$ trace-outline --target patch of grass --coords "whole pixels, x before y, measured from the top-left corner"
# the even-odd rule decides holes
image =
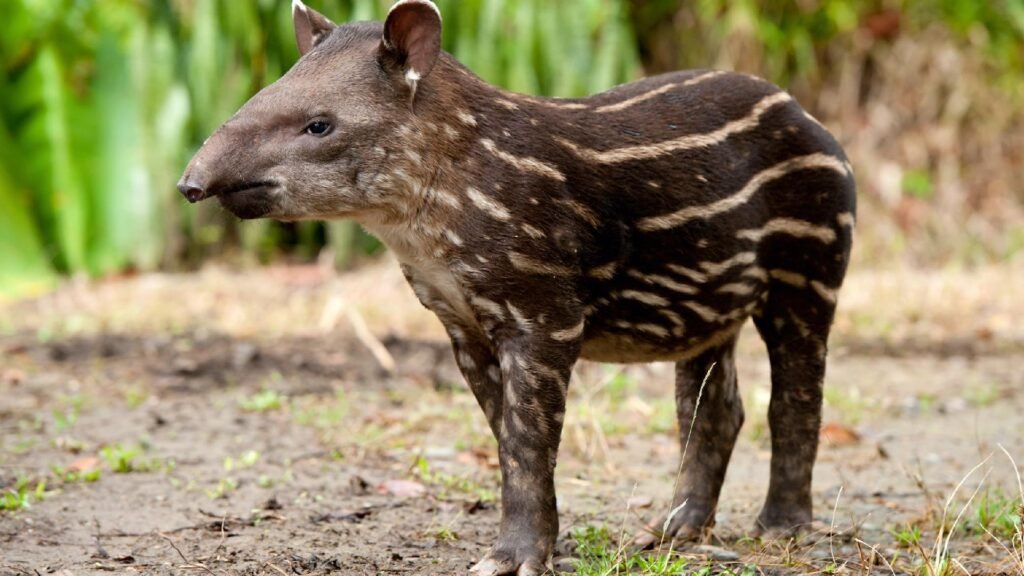
[[[653,410],[647,421],[647,428],[648,432],[666,434],[671,433],[676,431],[677,423],[677,413],[674,399],[659,398],[651,401],[651,405]]]
[[[271,389],[265,389],[260,392],[251,396],[240,399],[239,403],[242,409],[249,412],[268,412],[282,409],[286,401],[285,397],[276,391]]]
[[[229,477],[227,477],[220,480],[214,488],[206,490],[207,496],[211,499],[219,499],[226,498],[237,489],[238,486],[237,481]]]
[[[123,392],[123,397],[127,405],[131,408],[137,408],[143,404],[149,397],[149,391],[144,386],[136,385],[127,388]]]
[[[842,422],[852,425],[860,424],[865,415],[874,412],[871,403],[862,397],[859,390],[855,388],[845,388],[834,386],[826,386],[824,390],[825,405],[837,411],[841,417]]]
[[[583,576],[606,576],[610,574],[634,573],[655,576],[664,576],[682,574],[710,574],[710,567],[691,572],[688,560],[672,553],[657,554],[638,552],[629,552],[625,548],[616,546],[615,540],[607,527],[586,526],[573,531],[571,535],[576,544],[576,554],[578,561],[575,567],[576,574]]]
[[[82,471],[72,470],[67,470],[65,467],[53,466],[51,470],[54,476],[58,479],[66,483],[92,483],[98,481],[102,475],[102,469],[96,468]]]
[[[455,541],[459,539],[458,534],[453,531],[450,527],[443,527],[433,531],[432,536],[439,541]]]
[[[448,498],[451,491],[469,495],[474,497],[482,502],[496,502],[496,496],[495,492],[470,478],[430,470],[429,464],[425,458],[419,457],[416,463],[416,474],[424,483],[439,486],[443,489],[438,496],[443,499]]]
[[[224,468],[226,471],[230,471],[236,468],[246,468],[254,466],[258,462],[261,457],[260,452],[253,450],[248,450],[237,459],[229,456],[224,459]]]
[[[922,534],[919,526],[908,526],[910,525],[895,529],[891,532],[899,547],[911,550],[916,550],[920,545]]]
[[[309,426],[320,429],[327,428],[334,428],[345,422],[350,414],[350,406],[343,392],[338,390],[333,400],[329,400],[319,397],[314,397],[297,409],[293,408],[295,421],[300,425]]]
[[[55,430],[62,432],[67,430],[75,425],[80,414],[85,404],[85,400],[83,396],[79,395],[62,396],[57,400],[60,407],[54,408],[51,412],[53,419]]]
[[[145,459],[141,458],[146,448],[143,444],[131,445],[125,445],[117,443],[100,449],[100,455],[114,473],[150,472],[160,469],[172,470],[175,466],[174,461],[162,461],[158,459]]]
[[[966,532],[976,535],[990,535],[1000,538],[1011,539],[1022,531],[1022,503],[1008,496],[1000,488],[985,491],[980,497],[974,511],[974,518],[965,525]]]
[[[25,438],[17,441],[11,446],[6,449],[10,454],[17,455],[21,455],[29,452],[37,446],[38,442],[35,438]]]
[[[976,408],[982,408],[991,406],[1000,398],[1000,392],[999,387],[994,383],[990,382],[983,385],[969,386],[966,392],[965,397],[969,404]]]
[[[40,480],[36,482],[33,488],[31,479],[26,478],[19,478],[14,487],[6,490],[0,495],[0,511],[16,511],[31,507],[31,503],[41,501],[46,497],[46,480]]]

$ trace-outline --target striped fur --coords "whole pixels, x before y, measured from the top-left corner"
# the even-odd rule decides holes
[[[242,218],[353,218],[391,246],[418,298],[446,324],[457,362],[500,443],[508,527],[477,572],[537,574],[550,554],[557,528],[552,478],[571,367],[580,358],[612,362],[676,361],[680,418],[692,409],[693,387],[710,378],[708,421],[695,428],[695,452],[703,458],[687,464],[674,501],[691,503],[669,525],[669,533],[685,538],[711,525],[724,471],[741,419],[731,349],[742,324],[752,317],[769,348],[773,373],[772,429],[773,435],[772,487],[758,523],[765,528],[787,527],[810,520],[810,469],[813,465],[827,337],[849,258],[856,215],[853,172],[839,144],[789,94],[758,78],[721,71],[680,72],[646,79],[584,99],[555,100],[505,92],[484,82],[445,53],[437,53],[441,22],[429,0],[403,0],[390,12],[388,22],[339,26],[299,3],[294,18],[304,56],[290,73],[255,97],[198,152],[179,185],[191,201],[217,195],[224,206]],[[333,124],[334,131],[315,137],[304,132],[311,109]]]

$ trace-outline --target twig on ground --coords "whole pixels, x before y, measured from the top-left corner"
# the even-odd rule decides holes
[[[202,570],[212,576],[218,576],[211,569],[204,564],[200,563],[194,563],[187,558],[175,544],[172,539],[163,533],[156,533],[170,545],[173,550],[179,555],[185,564],[181,568],[197,568]]]
[[[382,342],[372,334],[361,314],[353,307],[347,304],[345,300],[339,295],[333,295],[325,306],[320,318],[320,330],[326,333],[333,330],[339,318],[344,315],[352,326],[355,336],[371,353],[380,366],[389,374],[394,374],[397,369],[397,363]]]
[[[288,576],[288,574],[283,570],[277,566],[269,562],[265,562],[265,566],[282,575],[283,576]]]

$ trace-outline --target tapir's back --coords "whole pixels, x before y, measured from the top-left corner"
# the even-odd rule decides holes
[[[760,309],[773,283],[815,291],[833,303],[848,262],[855,208],[854,184],[850,167],[836,140],[786,93],[767,82],[747,75],[713,71],[693,71],[664,75],[629,84],[583,100],[531,100],[533,114],[541,115],[548,138],[543,155],[564,175],[563,194],[595,216],[596,226],[577,218],[581,291],[589,317],[584,353],[592,358],[614,362],[686,357],[714,339],[734,333],[738,324]]]

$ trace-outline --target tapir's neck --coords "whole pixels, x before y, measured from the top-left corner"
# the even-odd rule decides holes
[[[412,120],[394,127],[391,136],[384,140],[384,167],[372,194],[381,199],[377,209],[360,214],[356,219],[386,244],[404,261],[444,258],[448,250],[459,245],[458,237],[453,239],[466,191],[471,188],[483,189],[492,182],[481,182],[481,178],[501,179],[499,174],[481,175],[479,156],[490,153],[487,148],[500,139],[513,140],[526,149],[544,142],[540,126],[533,111],[543,112],[545,100],[503,91],[487,83],[447,56],[437,66],[427,81],[422,83],[413,106]]]

